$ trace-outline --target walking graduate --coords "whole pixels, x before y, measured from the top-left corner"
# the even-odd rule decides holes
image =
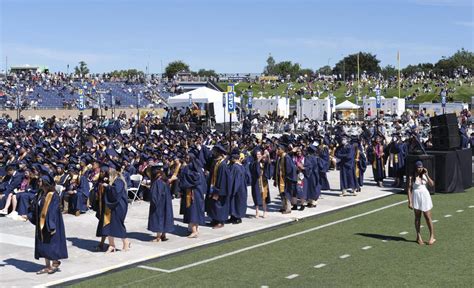
[[[365,154],[363,150],[363,146],[362,146],[358,137],[353,137],[351,140],[355,153],[354,159],[356,184],[357,185],[356,192],[361,192],[361,188],[363,187],[364,183],[364,174],[366,170],[367,166],[367,162]]]
[[[288,148],[288,144],[284,143],[279,143],[277,147],[277,159],[275,169],[274,186],[277,187],[280,194],[282,205],[280,212],[284,214],[288,214],[291,213],[290,202],[294,192],[296,190],[297,176],[296,166],[291,157],[286,151]]]
[[[319,198],[321,193],[320,175],[321,163],[316,155],[317,149],[314,145],[309,145],[307,149],[307,154],[305,158],[304,165],[304,184],[303,188],[306,192],[307,198],[308,200],[307,207],[311,208],[316,207]]]
[[[211,226],[215,229],[222,228],[229,215],[229,205],[228,198],[229,194],[227,182],[228,178],[228,167],[226,156],[226,149],[220,144],[218,144],[213,147],[214,159],[209,178],[210,182],[207,195],[206,196],[206,210],[208,215],[211,219]]]
[[[251,184],[251,188],[252,198],[255,206],[256,212],[255,218],[259,218],[259,208],[262,207],[263,211],[263,218],[267,217],[266,216],[267,210],[267,205],[266,201],[269,196],[269,185],[267,177],[265,177],[265,165],[264,161],[269,161],[264,159],[264,157],[260,148],[255,148],[253,152],[253,161],[250,165]]]
[[[197,149],[194,154],[189,152],[186,158],[186,164],[183,168],[179,176],[180,182],[181,199],[184,201],[184,212],[183,222],[188,224],[188,230],[191,232],[188,238],[197,238],[199,234],[199,225],[205,225],[205,193],[207,189],[207,185],[206,178],[203,171],[202,164],[198,157],[200,153]]]
[[[405,159],[408,153],[407,149],[407,145],[401,141],[401,135],[395,132],[392,136],[392,140],[387,148],[389,155],[388,159],[389,165],[388,163],[389,168],[388,173],[389,171],[389,177],[395,178],[395,182],[392,186],[399,188],[403,186],[403,177],[405,173]]]
[[[354,152],[354,148],[349,142],[347,137],[343,136],[341,141],[341,145],[337,148],[335,153],[335,157],[339,160],[338,165],[340,172],[340,182],[342,194],[341,192],[340,196],[342,197],[348,195],[347,190],[351,190],[354,196],[357,195],[356,188],[357,190],[357,185],[355,177],[355,173],[354,158],[355,154]]]
[[[104,226],[102,230],[103,235],[108,236],[109,247],[106,253],[116,252],[116,248],[114,238],[121,238],[123,245],[122,250],[127,252],[130,248],[130,241],[126,238],[127,234],[126,228],[124,224],[128,209],[128,196],[126,187],[126,183],[123,177],[117,169],[122,166],[120,164],[111,161],[109,164],[109,182],[106,186],[105,202],[106,208],[105,213]],[[110,214],[110,218],[106,216]]]
[[[243,221],[241,219],[246,216],[247,203],[248,191],[247,193],[246,175],[246,171],[244,167],[241,162],[245,157],[238,148],[234,148],[231,153],[231,159],[230,164],[228,167],[228,175],[229,199],[229,210],[230,218],[227,223],[239,224]]]
[[[318,155],[318,159],[321,163],[321,168],[319,171],[319,181],[321,186],[321,190],[330,190],[330,185],[327,177],[327,173],[329,170],[331,162],[330,159],[330,155],[329,146],[328,146],[330,143],[329,138],[325,137],[322,143],[318,143],[318,142],[315,144],[320,144],[318,148]]]
[[[372,156],[373,160],[372,163],[372,167],[374,179],[379,187],[383,187],[383,180],[384,180],[386,176],[385,167],[385,160],[384,156],[385,156],[384,152],[385,148],[380,135],[379,135],[377,136],[376,136],[375,140],[372,146]]]
[[[162,166],[155,165],[148,168],[149,173],[149,177],[152,181],[150,189],[150,202],[148,222],[148,230],[157,233],[156,238],[152,240],[154,242],[167,241],[166,233],[171,233],[174,229],[174,223],[172,201],[172,197],[169,185],[164,181],[165,174]]]
[[[60,208],[60,198],[55,189],[53,179],[51,175],[42,175],[38,182],[39,190],[32,204],[28,217],[32,224],[36,225],[35,234],[35,259],[45,258],[45,267],[37,272],[37,274],[52,274],[58,271],[61,264],[61,259],[68,259],[68,254],[66,242],[65,229],[62,214]]]

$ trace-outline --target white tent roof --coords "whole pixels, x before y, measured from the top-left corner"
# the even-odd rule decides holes
[[[169,98],[168,101],[169,105],[178,104],[189,103],[189,94],[191,94],[192,102],[197,103],[213,103],[217,102],[222,103],[222,92],[217,91],[206,87],[201,87],[194,90],[178,95]],[[235,101],[236,103],[240,103],[240,99],[236,96]]]
[[[361,107],[353,103],[348,100],[345,101],[335,106],[337,107],[334,107],[338,110],[358,109]]]

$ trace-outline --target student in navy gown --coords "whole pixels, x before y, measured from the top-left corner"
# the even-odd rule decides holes
[[[110,219],[111,214],[111,210],[106,208],[105,200],[105,196],[107,189],[106,183],[108,182],[109,165],[103,164],[100,171],[98,183],[95,188],[91,198],[91,202],[93,209],[96,213],[96,218],[98,219],[98,223],[96,231],[96,237],[101,237],[100,243],[96,246],[95,250],[98,252],[105,251],[105,240],[107,237],[103,232],[103,228]]]
[[[204,203],[207,186],[206,178],[204,174],[201,161],[198,157],[200,152],[196,150],[197,154],[189,153],[186,157],[186,164],[179,175],[181,196],[184,202],[184,213],[183,222],[188,224],[188,229],[191,232],[188,238],[197,238],[199,233],[199,225],[205,225],[205,207]]]
[[[267,177],[265,175],[265,161],[260,148],[256,148],[253,152],[253,161],[250,165],[251,185],[252,198],[255,206],[256,212],[256,218],[260,217],[259,216],[259,208],[262,207],[263,209],[263,218],[267,217],[266,216],[267,210],[267,197],[269,197],[269,185]]]
[[[383,187],[383,180],[384,180],[386,176],[385,167],[385,149],[382,138],[381,136],[376,136],[372,149],[373,153],[373,157],[372,167],[374,179],[379,187]]]
[[[294,194],[296,190],[297,176],[297,172],[295,164],[292,159],[289,153],[287,153],[288,145],[285,143],[279,143],[277,150],[277,159],[275,167],[274,186],[278,188],[280,195],[282,203],[282,207],[279,211],[283,214],[287,214],[291,213],[290,200]]]
[[[238,224],[242,223],[242,218],[245,217],[247,208],[247,198],[248,196],[246,178],[246,170],[240,161],[244,160],[244,156],[237,147],[232,150],[230,164],[228,168],[228,173],[229,201],[229,210],[230,218],[227,223]]]
[[[399,188],[403,186],[403,179],[405,172],[405,159],[408,153],[407,149],[407,145],[401,140],[401,135],[395,132],[392,136],[392,140],[388,146],[386,150],[388,150],[389,155],[388,159],[389,165],[388,163],[389,168],[388,172],[389,176],[395,178],[395,182],[392,186]]]
[[[227,182],[228,178],[228,167],[225,148],[222,145],[218,144],[213,147],[214,159],[213,164],[211,167],[210,175],[209,179],[208,192],[206,196],[206,211],[211,220],[211,226],[215,229],[221,228],[224,226],[224,222],[229,218],[229,194]]]
[[[69,202],[69,212],[77,216],[84,213],[88,211],[87,203],[90,193],[90,186],[88,178],[89,172],[89,166],[84,166],[80,172],[79,177],[76,181],[78,181],[74,185],[76,189],[68,191],[70,195]]]
[[[117,169],[121,166],[114,163],[109,163],[109,182],[104,184],[106,187],[106,191],[104,199],[105,203],[105,212],[104,225],[102,229],[103,235],[108,236],[109,247],[106,253],[116,252],[115,238],[121,238],[123,245],[122,250],[127,252],[130,248],[130,241],[126,238],[127,232],[124,223],[128,209],[128,197],[126,183],[121,173]]]
[[[167,183],[166,177],[162,166],[155,165],[148,168],[150,171],[152,182],[150,189],[150,204],[147,229],[156,233],[156,238],[152,240],[154,242],[167,241],[166,233],[171,233],[174,229],[174,223],[172,201],[172,197],[170,187]]]
[[[61,211],[59,206],[60,202],[59,196],[55,191],[54,182],[52,177],[42,176],[38,182],[39,188],[39,192],[37,193],[29,212],[28,217],[32,224],[36,225],[35,234],[35,259],[45,258],[45,267],[37,272],[37,274],[52,274],[58,271],[61,263],[60,259],[67,259],[68,255],[66,242],[65,229]]]
[[[311,208],[316,207],[319,198],[321,193],[321,188],[319,176],[320,176],[321,163],[316,155],[317,149],[314,145],[309,145],[307,149],[307,154],[305,158],[303,171],[304,175],[304,184],[303,188],[307,196],[308,202],[307,207]]]
[[[355,172],[356,183],[357,185],[356,192],[361,192],[361,188],[363,187],[364,183],[364,174],[366,170],[367,166],[367,160],[363,149],[359,139],[357,138],[359,137],[352,137],[354,138],[350,140],[354,148],[355,154],[354,158]]]
[[[329,182],[327,178],[327,172],[329,171],[330,165],[330,154],[328,145],[329,143],[329,139],[324,139],[324,143],[323,143],[318,147],[319,149],[318,159],[321,163],[321,168],[319,171],[319,181],[321,186],[321,190],[330,190],[330,186]]]
[[[355,177],[355,172],[354,159],[355,153],[354,148],[348,141],[347,137],[343,137],[341,141],[341,145],[337,148],[335,153],[335,157],[339,160],[338,165],[340,172],[340,184],[342,192],[340,196],[346,196],[349,189],[352,191],[353,195],[357,195],[356,188],[357,190],[357,185]]]

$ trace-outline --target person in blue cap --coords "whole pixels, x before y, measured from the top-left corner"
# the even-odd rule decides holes
[[[244,159],[244,156],[238,148],[234,148],[231,153],[230,163],[228,167],[229,210],[230,218],[227,223],[238,224],[242,223],[242,218],[245,217],[247,208],[247,199],[248,195],[246,179],[246,173],[245,168],[242,164],[242,160]]]
[[[28,215],[30,222],[36,226],[35,231],[35,259],[45,258],[45,267],[37,272],[37,274],[52,274],[58,271],[61,264],[61,259],[67,259],[68,257],[64,224],[61,211],[59,206],[60,202],[59,196],[55,189],[53,179],[47,175],[42,175],[38,182],[39,190],[33,202]]]
[[[395,182],[393,185],[393,187],[401,188],[403,185],[403,179],[405,172],[405,160],[408,153],[408,148],[406,144],[401,140],[401,135],[398,133],[394,133],[392,136],[392,141],[388,144],[387,149],[389,154],[388,161],[388,167],[389,167],[388,171],[389,177],[395,178]]]
[[[329,137],[325,136],[322,143],[316,143],[319,144],[318,149],[318,154],[317,152],[318,159],[321,163],[321,168],[319,171],[319,180],[321,188],[321,190],[330,190],[330,184],[327,177],[327,172],[329,171],[331,163],[330,158],[330,151],[329,144],[330,146],[330,141]]]
[[[215,229],[221,228],[224,226],[224,222],[228,219],[229,211],[229,188],[227,183],[228,179],[228,166],[225,148],[220,144],[218,144],[213,147],[214,159],[213,164],[211,167],[209,178],[208,192],[206,196],[206,211],[211,220],[211,226]]]
[[[297,174],[296,166],[291,157],[287,152],[288,144],[284,143],[280,143],[277,147],[277,159],[275,167],[274,186],[278,188],[280,195],[282,203],[282,207],[279,211],[283,214],[287,214],[291,213],[291,201],[292,195],[296,192]]]
[[[9,178],[8,180],[3,182],[0,186],[0,190],[3,194],[3,198],[0,199],[0,207],[2,207],[2,210],[0,210],[0,215],[7,215],[8,211],[14,191],[19,188],[24,177],[24,173],[17,171],[16,165],[11,164],[6,168],[6,173]]]
[[[366,170],[367,166],[367,161],[366,157],[365,152],[362,145],[361,145],[359,137],[355,136],[353,136],[351,140],[355,153],[354,160],[355,168],[354,166],[355,171],[355,175],[357,187],[355,192],[361,192],[361,189],[364,185],[364,174]]]
[[[251,184],[251,188],[252,198],[255,206],[256,212],[256,218],[260,217],[259,216],[259,210],[261,206],[263,210],[263,218],[266,218],[267,210],[267,199],[269,196],[269,186],[268,179],[265,175],[265,167],[267,159],[265,159],[261,150],[258,146],[253,152],[253,161],[250,165]]]
[[[342,136],[340,145],[336,148],[335,156],[338,160],[338,165],[340,173],[340,181],[341,197],[348,195],[347,191],[351,190],[354,196],[357,195],[356,190],[358,187],[356,180],[354,158],[355,160],[355,152],[354,147],[350,143],[347,136]]]
[[[312,208],[316,207],[319,198],[321,194],[320,171],[323,167],[322,163],[316,155],[317,151],[317,147],[312,144],[308,146],[304,164],[304,171],[303,169],[304,177],[304,184],[303,188],[307,196],[307,207]]]
[[[171,233],[174,229],[174,224],[172,200],[170,188],[167,182],[166,176],[163,170],[163,166],[155,165],[148,168],[148,169],[152,183],[150,189],[150,203],[147,229],[156,233],[156,237],[152,241],[154,242],[167,241],[166,233]]]
[[[386,176],[385,163],[385,153],[386,148],[383,142],[383,139],[381,135],[377,135],[371,149],[373,157],[372,167],[374,179],[379,187],[383,187],[383,180],[384,180]]]
[[[427,224],[430,233],[430,237],[427,243],[430,245],[434,244],[436,240],[434,236],[434,227],[432,219],[432,212],[433,204],[427,186],[434,187],[434,181],[429,177],[427,169],[423,167],[423,162],[419,160],[416,161],[413,175],[410,175],[408,179],[408,207],[414,210],[415,218],[416,240],[419,245],[424,245],[421,235],[420,225],[421,219],[421,215],[423,214]]]
[[[116,252],[115,238],[120,238],[123,244],[122,251],[128,251],[131,245],[127,237],[127,231],[124,223],[128,210],[128,197],[126,183],[120,171],[120,165],[114,161],[108,162],[109,168],[109,176],[108,183],[105,183],[106,191],[104,198],[105,204],[105,212],[104,226],[102,230],[103,235],[108,236],[109,247],[106,253]]]
[[[199,234],[199,226],[205,225],[205,194],[207,190],[207,184],[205,175],[203,169],[203,164],[199,158],[200,152],[199,150],[194,150],[193,153],[189,153],[185,158],[185,163],[179,175],[179,182],[181,194],[181,198],[183,202],[183,222],[188,224],[189,233],[188,238],[197,238]]]

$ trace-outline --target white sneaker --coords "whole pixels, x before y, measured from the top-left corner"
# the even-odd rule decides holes
[[[6,216],[8,218],[15,219],[18,215],[19,214],[15,211],[12,212]]]
[[[8,213],[9,212],[3,209],[1,211],[0,209],[0,214],[3,215],[7,215]]]
[[[18,221],[26,222],[28,220],[19,215],[15,216],[17,217],[12,218],[13,220]]]

